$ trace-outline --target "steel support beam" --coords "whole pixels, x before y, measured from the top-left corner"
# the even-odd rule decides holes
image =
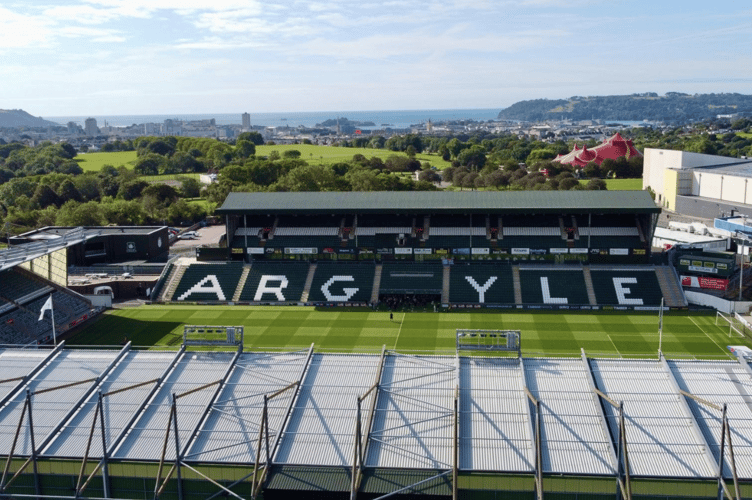
[[[381,380],[386,354],[386,348],[383,344],[374,384],[366,392],[357,399],[357,406],[356,441],[354,445],[356,449],[354,456],[352,482],[350,496],[351,500],[355,500],[361,484],[363,470],[365,466],[376,408],[379,396]],[[362,401],[372,395],[372,401],[368,413],[365,432],[363,432],[361,415],[362,407]]]
[[[542,460],[540,404],[537,398],[532,394],[527,385],[526,376],[526,372],[524,364],[524,358],[519,356],[519,365],[521,372],[521,381],[522,387],[528,399],[525,403],[527,411],[529,425],[530,439],[534,446],[534,470],[535,478],[536,500],[543,500],[544,496],[542,478]],[[535,412],[531,412],[530,403],[536,408]]]
[[[604,435],[608,438],[608,442],[612,466],[617,480],[617,486],[616,499],[620,500],[621,489],[624,486],[620,484],[620,479],[618,473],[619,463],[614,443],[613,436],[609,430],[607,420],[599,396],[600,391],[596,387],[595,381],[592,372],[592,368],[587,357],[584,349],[581,349],[581,357],[586,373],[586,378],[591,391],[591,395],[596,406]],[[608,397],[603,394],[602,397]]]
[[[685,416],[690,420],[692,431],[698,444],[703,447],[704,453],[709,466],[710,470],[718,470],[719,467],[712,453],[710,445],[701,430],[691,410],[687,401],[687,393],[680,388],[674,374],[662,353],[660,356],[660,362],[666,373],[670,384],[676,393]],[[724,490],[729,499],[731,499],[731,494],[722,478],[719,482],[719,496]],[[723,457],[723,450],[721,450],[720,462],[722,471]]]

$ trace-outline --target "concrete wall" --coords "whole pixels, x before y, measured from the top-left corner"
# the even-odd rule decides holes
[[[746,314],[750,309],[752,302],[744,302],[728,301],[721,298],[703,293],[690,291],[685,291],[685,295],[689,304],[700,305],[710,307],[727,314],[737,312]]]

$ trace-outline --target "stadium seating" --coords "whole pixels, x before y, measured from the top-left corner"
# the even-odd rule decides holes
[[[241,276],[243,268],[242,263],[220,263],[218,264],[192,264],[187,267],[173,294],[173,300],[178,301],[231,301]]]
[[[468,304],[482,303],[487,304],[514,304],[514,298],[513,281],[511,267],[507,264],[501,264],[457,263],[451,267],[449,300],[453,303]]]
[[[271,302],[296,302],[300,301],[305,285],[310,265],[306,262],[290,261],[274,262],[258,261],[253,263],[240,296],[240,301]]]
[[[402,262],[394,261],[383,263],[380,285],[380,294],[420,293],[431,294],[441,293],[443,281],[443,268],[440,262]]]
[[[371,295],[374,278],[375,265],[371,262],[352,263],[318,262],[309,295],[309,302],[369,302]]]
[[[53,334],[50,313],[46,313],[45,317],[40,321],[39,316],[41,310],[50,295],[45,295],[0,316],[0,344],[26,344],[50,340]],[[90,313],[90,304],[78,296],[61,291],[54,291],[52,295],[55,322],[58,334],[66,330],[71,322],[78,319],[85,315]]]
[[[558,216],[548,215],[526,215],[524,216],[505,216],[502,218],[503,228],[505,229],[511,227],[554,227],[558,228],[560,225]]]
[[[574,270],[534,269],[520,268],[520,277],[523,304],[572,305],[589,305],[589,301],[584,276],[581,269]]]
[[[42,283],[29,278],[24,275],[15,269],[11,269],[0,273],[0,297],[13,301],[19,301],[28,296],[32,296],[39,292],[49,288]]]
[[[272,248],[286,248],[295,247],[316,248],[318,249],[339,247],[342,239],[335,235],[333,236],[318,236],[314,235],[302,236],[276,236],[266,241],[265,247]]]
[[[591,267],[590,273],[597,302],[600,305],[629,306],[660,306],[662,295],[659,283],[654,270],[649,268],[642,270],[633,269],[615,270],[597,270]]]

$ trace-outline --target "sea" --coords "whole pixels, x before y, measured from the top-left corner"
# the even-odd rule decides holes
[[[501,108],[491,109],[450,109],[371,111],[338,111],[304,112],[250,113],[252,126],[288,127],[312,127],[329,119],[346,118],[352,121],[363,122],[373,122],[374,126],[363,126],[362,129],[380,129],[387,128],[403,129],[417,124],[426,123],[429,119],[435,123],[450,121],[482,121],[495,120]],[[115,115],[72,116],[44,117],[47,119],[64,125],[71,121],[83,126],[86,119],[92,117],[96,119],[98,126],[126,127],[134,124],[153,123],[162,123],[167,119],[174,119],[188,121],[215,119],[217,125],[242,125],[242,111],[238,113],[196,114]]]

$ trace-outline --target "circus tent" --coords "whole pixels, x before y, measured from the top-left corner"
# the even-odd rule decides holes
[[[553,161],[559,162],[563,164],[569,164],[578,167],[583,167],[592,161],[599,165],[606,159],[617,159],[621,157],[630,158],[643,155],[635,148],[632,140],[625,139],[618,133],[617,133],[599,145],[592,148],[583,145],[581,149],[575,144],[574,149],[569,153],[565,155],[558,155]]]

